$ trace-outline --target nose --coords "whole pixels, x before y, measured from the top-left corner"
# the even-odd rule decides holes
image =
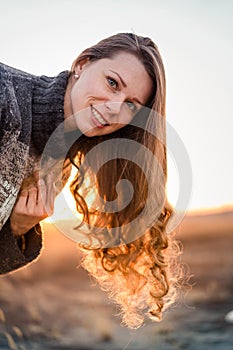
[[[115,115],[120,113],[123,102],[115,101],[108,101],[104,103],[106,104],[105,105],[107,109],[109,114]]]

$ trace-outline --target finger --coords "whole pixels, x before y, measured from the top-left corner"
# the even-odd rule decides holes
[[[26,207],[29,195],[29,194],[27,190],[22,190],[24,191],[20,191],[20,192],[14,207],[17,211],[17,209],[21,209],[25,207]]]
[[[37,202],[37,195],[38,197],[37,193],[38,191],[37,187],[32,187],[28,192],[27,206],[28,210],[29,213],[33,213],[35,206],[36,208]]]
[[[37,191],[38,198],[37,198],[39,203],[40,202],[45,203],[46,201],[46,196],[47,190],[45,182],[43,179],[39,179],[37,183],[38,193]]]
[[[22,189],[24,190],[20,190],[19,193],[19,197],[27,197],[28,195],[28,189]]]
[[[48,212],[50,216],[53,212],[54,208],[54,203],[56,195],[56,188],[53,177],[53,174],[49,174],[47,184],[47,191],[46,204],[46,208],[48,211]]]
[[[38,194],[37,192],[38,198],[38,205],[37,203],[38,208],[40,211],[41,215],[45,216],[44,215],[48,216],[47,211],[46,205],[47,197],[47,187],[44,180],[42,179],[41,178],[38,182]]]

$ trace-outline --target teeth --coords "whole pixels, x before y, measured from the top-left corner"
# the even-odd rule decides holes
[[[97,120],[101,123],[100,124],[104,125],[108,124],[106,122],[96,110],[92,107],[91,108],[92,112]]]

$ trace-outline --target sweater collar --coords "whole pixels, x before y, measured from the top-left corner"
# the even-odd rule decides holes
[[[40,155],[42,153],[49,138],[56,128],[64,122],[64,98],[70,72],[68,71],[63,71],[58,76],[50,78],[46,76],[36,77],[34,81],[34,86],[32,100],[32,121],[33,125],[32,130],[32,141]],[[61,129],[57,136],[56,142],[58,154],[65,147],[64,130]]]

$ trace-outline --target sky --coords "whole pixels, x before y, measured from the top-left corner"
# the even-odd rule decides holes
[[[102,0],[98,1],[58,0],[0,0],[0,22],[1,62],[37,75],[55,76],[63,70],[69,69],[73,61],[83,49],[112,34],[125,31],[151,37],[159,47],[165,65],[167,84],[167,119],[169,126],[182,144],[184,155],[180,154],[181,159],[177,160],[175,147],[168,132],[168,182],[167,191],[170,202],[175,206],[178,202],[179,193],[183,193],[185,206],[177,209],[195,210],[232,205],[233,199],[233,164],[232,160],[233,142],[232,132],[233,122],[232,84],[233,78],[232,64],[233,60],[233,24],[232,20],[233,4],[232,0],[148,0],[140,1],[134,0],[124,1]],[[184,174],[180,178],[180,166]]]

